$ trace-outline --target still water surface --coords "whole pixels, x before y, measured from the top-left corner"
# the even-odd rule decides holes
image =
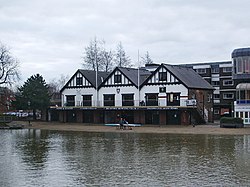
[[[26,130],[0,130],[0,186],[6,187],[25,186],[29,187],[38,186],[54,187],[55,186],[169,186],[250,186],[250,135],[234,136],[202,135],[181,135],[118,133],[96,133],[74,132],[64,132],[40,130]]]

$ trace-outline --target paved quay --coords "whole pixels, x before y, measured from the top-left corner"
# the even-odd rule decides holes
[[[190,125],[188,126],[179,125],[153,126],[147,126],[135,127],[134,126],[132,130],[124,130],[118,129],[114,127],[109,126],[92,124],[72,123],[47,122],[31,122],[31,126],[29,126],[27,122],[18,122],[24,124],[25,128],[32,129],[50,130],[57,131],[72,131],[95,132],[105,132],[128,133],[150,133],[173,134],[203,134],[226,135],[250,135],[250,127],[238,128],[220,128],[218,123],[203,125],[198,125],[194,127]]]

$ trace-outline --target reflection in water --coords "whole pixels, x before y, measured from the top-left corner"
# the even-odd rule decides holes
[[[249,175],[250,159],[250,136],[189,135],[151,134],[115,133],[95,133],[73,132],[39,131],[41,130],[22,130],[18,131],[0,131],[1,142],[0,143],[0,174],[1,178],[0,182],[0,186],[111,186],[126,185],[133,186],[198,186],[202,185],[213,186],[219,185],[226,186],[233,186],[238,185],[245,186],[250,183]]]

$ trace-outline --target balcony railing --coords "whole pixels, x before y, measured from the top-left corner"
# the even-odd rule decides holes
[[[69,107],[103,107],[107,106],[114,107],[127,107],[131,106],[138,107],[138,106],[143,107],[151,106],[166,107],[177,106],[186,107],[187,105],[187,99],[181,99],[177,101],[179,102],[172,104],[174,103],[167,103],[167,101],[162,99],[158,99],[160,100],[149,100],[145,101],[139,100],[116,100],[99,100],[97,103],[96,100],[88,101],[79,101],[67,103],[66,103],[62,106]]]
[[[250,100],[236,100],[236,103],[239,104],[250,104]]]

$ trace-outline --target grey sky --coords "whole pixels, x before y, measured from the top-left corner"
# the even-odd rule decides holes
[[[40,73],[48,83],[53,78],[59,78],[60,74],[71,75],[81,66],[84,49],[95,36],[99,39],[105,39],[107,49],[115,49],[117,44],[121,41],[127,53],[131,58],[136,67],[137,65],[138,48],[142,57],[148,50],[151,57],[155,62],[159,63],[163,62],[172,64],[198,62],[223,61],[230,60],[230,54],[234,48],[243,47],[248,47],[250,43],[250,37],[248,37],[250,30],[250,0],[211,0],[209,1],[193,0],[76,0],[0,0],[0,41],[4,44],[11,48],[12,53],[20,60],[22,77],[24,81],[33,74]]]

